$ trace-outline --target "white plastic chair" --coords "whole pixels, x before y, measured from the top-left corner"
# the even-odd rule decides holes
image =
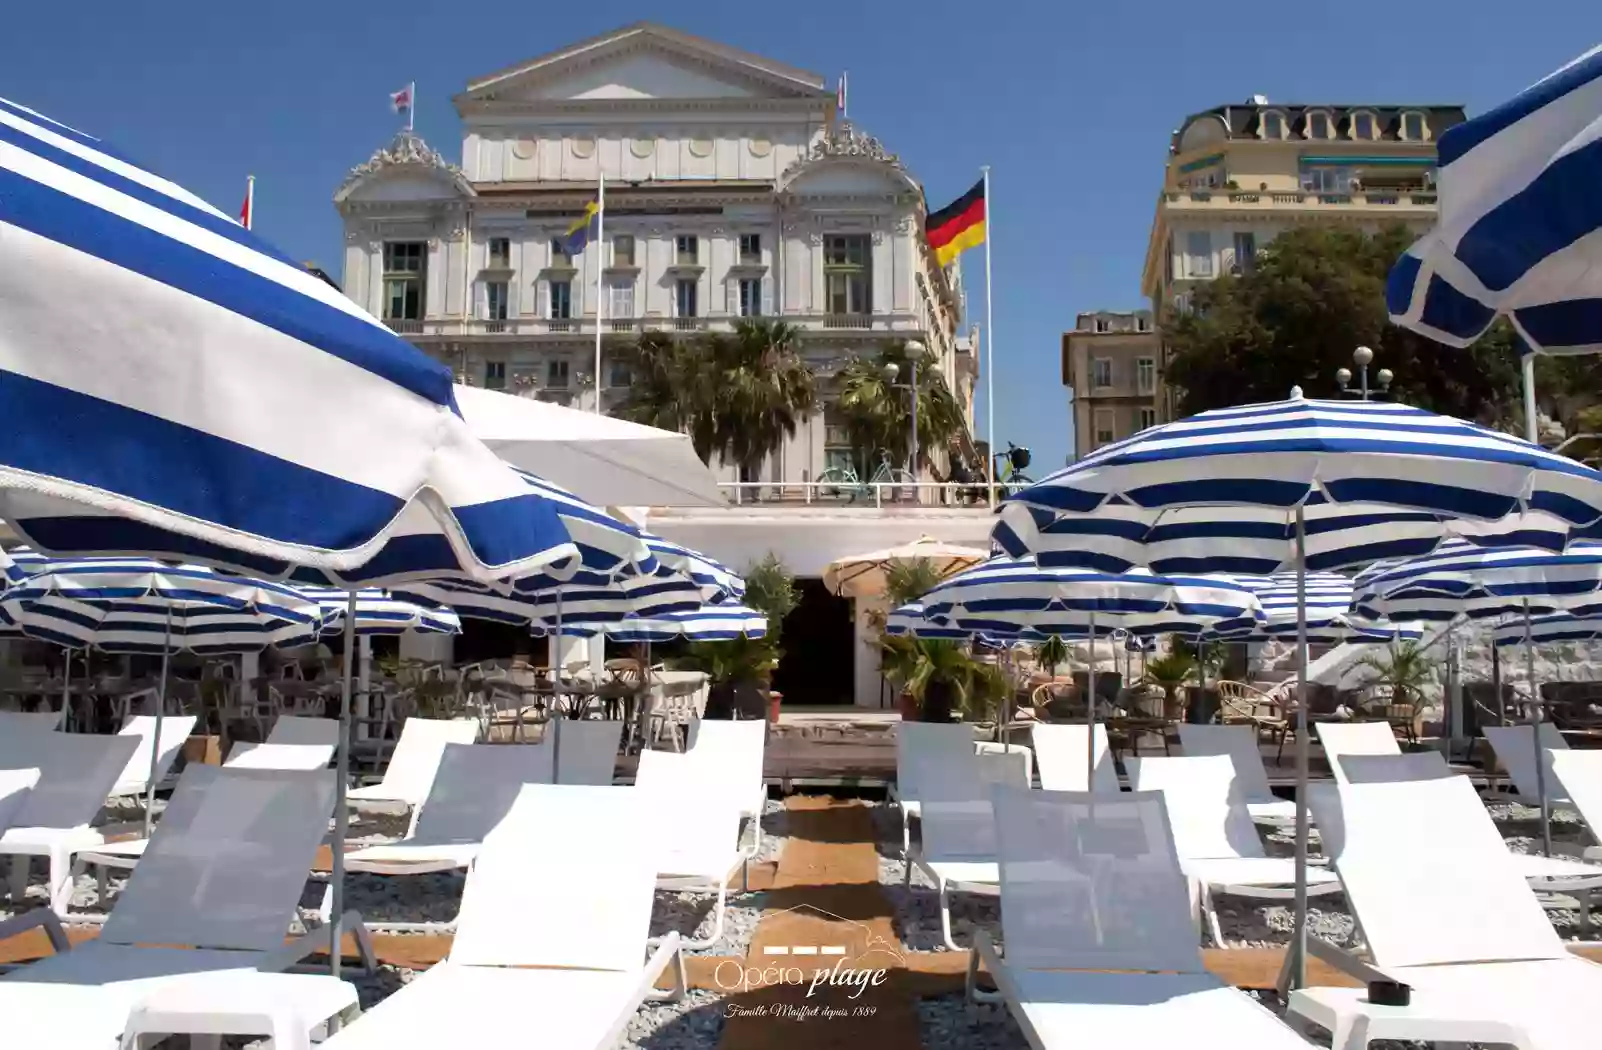
[[[118,735],[136,738],[140,743],[108,793],[109,798],[135,797],[142,799],[147,795],[152,779],[151,757],[153,748],[157,750],[153,780],[159,789],[170,773],[180,751],[194,729],[197,718],[191,715],[165,715],[161,721],[159,748],[156,742],[156,718],[152,715],[133,715],[126,720]]]
[[[764,763],[769,724],[762,720],[706,720],[697,718],[690,725],[688,753],[692,760],[722,782],[733,797],[741,801],[741,815],[752,827],[751,841],[742,851],[749,857],[754,857],[760,849],[763,817],[767,800]]]
[[[1561,784],[1571,806],[1575,809],[1588,828],[1593,839],[1602,840],[1602,750],[1575,750],[1563,749],[1550,752],[1553,773]],[[1602,859],[1602,847],[1592,846],[1584,849],[1583,855],[1589,859]]]
[[[339,741],[339,723],[338,719],[289,715],[281,715],[275,722],[265,741],[271,744],[326,745],[335,749]]]
[[[619,1043],[631,1017],[647,998],[680,998],[686,985],[678,937],[670,933],[641,965],[646,950],[656,868],[650,852],[640,849],[651,819],[643,793],[630,788],[557,785],[526,786],[502,824],[485,841],[468,876],[458,927],[450,955],[321,1045],[326,1050],[385,1050],[413,1046],[511,1047],[529,1043],[566,1050],[608,1050]],[[657,978],[675,963],[675,987],[666,994],[654,990]]]
[[[407,835],[399,842],[367,847],[345,854],[345,870],[393,876],[415,875],[469,868],[487,837],[510,811],[525,784],[552,782],[551,751],[539,744],[448,744],[444,749],[429,795],[414,811]],[[403,932],[440,932],[455,929],[458,918],[440,922],[393,922],[376,917],[368,922],[369,929]],[[326,922],[331,899],[324,899],[323,913]]]
[[[1485,726],[1482,730],[1497,758],[1506,771],[1514,789],[1511,796],[1527,805],[1540,806],[1540,791],[1531,726],[1523,724],[1510,726]],[[1542,722],[1539,726],[1539,743],[1549,762],[1544,774],[1548,805],[1569,805],[1570,800],[1560,776],[1555,774],[1550,764],[1552,751],[1568,751],[1568,743],[1554,723]]]
[[[309,770],[326,768],[333,758],[334,746],[330,744],[299,744],[268,742],[263,743],[239,742],[235,744],[223,764],[229,768],[296,769]]]
[[[746,858],[740,849],[741,801],[728,792],[718,777],[710,774],[686,754],[649,750],[641,752],[633,790],[640,795],[650,818],[649,847],[657,873],[657,887],[661,890],[715,894],[713,930],[704,940],[684,940],[685,948],[708,948],[722,936],[728,888],[735,872],[743,869]]]
[[[476,719],[441,720],[427,719],[412,716],[402,724],[401,732],[379,783],[351,789],[347,794],[350,804],[358,808],[411,808],[420,804],[428,795],[446,744],[471,744],[476,740],[480,725]]]
[[[1181,868],[1193,881],[1197,902],[1215,946],[1226,947],[1214,899],[1219,893],[1264,900],[1284,900],[1294,898],[1295,868],[1292,858],[1268,857],[1237,786],[1234,762],[1228,755],[1211,756],[1130,758],[1126,762],[1134,791],[1159,791],[1163,794]],[[1314,862],[1308,869],[1308,895],[1339,893],[1340,885],[1334,873]]]
[[[39,769],[37,781],[12,816],[11,825],[0,836],[0,854],[11,855],[10,894],[13,904],[20,904],[26,889],[30,858],[38,856],[49,858],[48,896],[51,908],[64,916],[72,895],[72,867],[75,854],[104,845],[104,833],[91,825],[104,806],[113,785],[126,768],[141,743],[136,737],[49,732],[0,737],[0,770]]]
[[[1319,814],[1319,826],[1338,819],[1345,830],[1337,868],[1372,959],[1371,965],[1312,938],[1309,952],[1366,982],[1381,976],[1413,987],[1416,998],[1428,995],[1432,1015],[1459,1016],[1468,1024],[1486,1018],[1486,1031],[1462,1038],[1550,1050],[1595,1046],[1594,1004],[1602,993],[1602,967],[1569,953],[1540,906],[1467,777],[1452,775],[1429,779],[1342,783],[1338,789],[1339,816]],[[1324,989],[1292,992],[1290,1013],[1308,1017]],[[1327,806],[1330,795],[1313,796],[1314,806]]]
[[[1089,793],[1035,792],[999,786],[993,789],[1005,953],[1004,959],[982,933],[970,958],[968,985],[970,998],[1005,1002],[1034,1050],[1113,1046],[1129,1050],[1309,1050],[1309,1044],[1243,992],[1223,983],[1204,969],[1181,870],[1160,793]],[[999,992],[988,995],[975,988],[981,961],[995,981]]]
[[[556,746],[553,754],[556,782],[578,786],[610,786],[615,778],[617,757],[622,737],[623,723],[619,721],[557,718],[546,723],[547,732],[542,735],[539,745],[549,748],[553,741]]]
[[[1094,728],[1094,767],[1087,783],[1088,752],[1087,725],[1068,723],[1037,723],[1031,727],[1031,741],[1042,790],[1052,791],[1091,791],[1104,794],[1117,794],[1120,790],[1116,766],[1110,749],[1105,724],[1097,723]]]
[[[960,952],[951,932],[950,895],[955,892],[995,895],[999,883],[993,815],[989,789],[996,784],[1028,788],[1021,765],[998,754],[971,751],[952,759],[941,775],[922,784],[920,843],[911,849],[905,870],[904,887],[909,889],[913,867],[923,871],[936,885],[943,940],[949,949]]]
[[[1222,725],[1181,722],[1178,729],[1183,755],[1198,757],[1221,755],[1228,756],[1233,763],[1236,778],[1252,821],[1271,826],[1294,826],[1296,806],[1294,800],[1280,799],[1273,793],[1259,747],[1257,729],[1249,725]]]
[[[1335,780],[1339,783],[1344,781],[1345,776],[1338,758],[1348,755],[1401,755],[1402,751],[1389,722],[1317,722],[1314,727]]]
[[[897,804],[901,812],[903,841],[902,857],[911,856],[911,820],[920,816],[925,785],[940,777],[949,764],[976,750],[972,727],[962,723],[927,723],[902,721],[895,728],[897,776],[889,795]]]
[[[57,916],[41,908],[0,923],[0,939],[43,927],[56,953],[0,977],[0,1017],[23,1028],[42,1011],[59,1023],[50,995],[39,993],[59,984],[94,988],[73,1004],[73,1029],[97,1033],[98,1045],[114,1046],[139,1001],[154,991],[223,973],[244,982],[257,971],[282,971],[313,952],[329,948],[329,929],[320,929],[287,943],[285,939],[333,808],[335,785],[332,771],[238,770],[196,764],[184,772],[141,862],[96,938],[71,947]],[[346,916],[368,967],[377,965],[358,915]]]
[[[62,727],[64,708],[59,710],[35,711],[26,712],[5,710],[0,712],[0,736],[12,736],[20,734],[55,731]]]

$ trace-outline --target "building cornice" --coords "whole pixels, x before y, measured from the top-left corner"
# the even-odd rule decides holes
[[[449,162],[413,132],[403,130],[385,147],[379,149],[366,161],[350,169],[334,196],[335,204],[345,204],[353,191],[364,182],[398,172],[417,173],[449,183],[463,198],[476,195],[473,186],[459,167]]]
[[[458,98],[457,107],[462,118],[533,117],[626,117],[672,113],[691,113],[723,116],[746,113],[785,113],[816,118],[820,123],[827,118],[831,101],[811,98],[785,99],[745,98],[711,99],[647,99],[515,100],[493,99],[479,100]]]

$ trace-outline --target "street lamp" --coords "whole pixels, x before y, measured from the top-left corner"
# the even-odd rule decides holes
[[[1381,396],[1387,393],[1395,375],[1389,368],[1382,368],[1375,375],[1377,391],[1371,391],[1369,384],[1368,369],[1373,360],[1374,352],[1366,346],[1358,346],[1353,353],[1353,361],[1358,366],[1360,385],[1358,391],[1348,389],[1354,375],[1349,369],[1342,367],[1335,374],[1340,394],[1347,397],[1354,397],[1364,401],[1370,400],[1376,393]]]
[[[913,480],[915,493],[918,480],[917,470],[919,449],[918,427],[919,405],[918,370],[920,362],[926,354],[926,347],[918,340],[907,340],[904,347],[909,366],[909,383],[906,388],[911,392],[910,474]],[[885,363],[883,371],[889,386],[898,389],[902,388],[896,381],[900,373],[900,365],[893,361]]]

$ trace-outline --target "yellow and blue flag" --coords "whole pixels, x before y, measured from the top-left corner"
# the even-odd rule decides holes
[[[598,200],[587,204],[582,214],[566,232],[563,239],[567,255],[572,256],[580,254],[588,243],[599,223],[601,212],[601,206]]]

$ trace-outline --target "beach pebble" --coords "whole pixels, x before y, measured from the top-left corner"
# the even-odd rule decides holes
[[[723,999],[719,994],[709,991],[690,991],[678,1002],[649,1001],[637,1011],[628,1024],[620,1050],[715,1050],[722,1036],[725,1014]]]

